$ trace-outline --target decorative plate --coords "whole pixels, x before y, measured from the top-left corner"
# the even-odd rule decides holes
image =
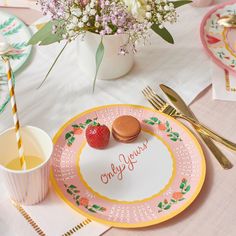
[[[89,110],[75,117],[69,121],[59,130],[54,139],[55,145],[52,160],[51,180],[56,191],[65,203],[86,217],[96,221],[118,227],[140,227],[152,225],[168,220],[181,212],[190,205],[199,193],[205,179],[205,160],[200,146],[196,139],[189,130],[176,120],[166,115],[145,107],[132,105],[109,105]],[[87,126],[93,122],[104,124],[111,128],[113,120],[122,115],[132,115],[140,121],[142,127],[142,131],[137,140],[128,144],[116,142],[111,136],[109,146],[103,150],[94,149],[88,146],[84,133]]]
[[[217,7],[212,9],[204,18],[201,24],[200,35],[201,33],[201,39],[204,47],[209,55],[213,60],[217,64],[224,69],[229,70],[235,73],[236,71],[236,46],[235,42],[236,38],[236,28],[226,28],[222,26],[218,25],[217,20],[221,17],[228,15],[236,14],[236,1],[226,3],[217,5]]]
[[[26,44],[32,35],[26,25],[15,16],[2,11],[0,11],[0,34],[4,36],[10,44],[12,44],[15,49],[16,47],[16,53],[11,56],[11,65],[14,72],[21,68],[29,56],[31,51],[31,46],[26,46]],[[5,67],[3,62],[1,58],[0,59],[0,113],[3,111],[5,107],[8,102],[9,101],[7,80],[5,76]]]

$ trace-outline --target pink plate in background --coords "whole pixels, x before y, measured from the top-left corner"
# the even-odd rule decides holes
[[[236,28],[226,28],[222,26],[218,25],[217,21],[220,19],[218,18],[228,15],[236,14],[236,1],[231,2],[233,1],[222,4],[219,4],[214,8],[210,11],[207,14],[204,18],[201,24],[200,35],[201,33],[201,40],[206,51],[215,63],[224,69],[229,70],[235,73],[236,71]]]
[[[106,105],[108,106],[97,107],[80,114],[69,121],[59,130],[54,139],[55,145],[52,160],[51,180],[56,191],[64,202],[83,215],[93,220],[113,226],[131,228],[148,226],[168,220],[181,212],[192,203],[199,193],[204,182],[206,169],[204,156],[199,144],[190,131],[179,122],[172,118],[149,108],[133,105]],[[137,140],[128,144],[116,142],[111,136],[109,146],[103,150],[94,149],[88,146],[84,133],[87,126],[95,121],[107,125],[110,129],[115,118],[122,115],[132,115],[140,121],[142,127],[142,131]]]

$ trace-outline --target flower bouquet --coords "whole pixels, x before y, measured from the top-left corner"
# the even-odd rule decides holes
[[[50,69],[46,77],[47,77],[52,68],[68,43],[80,36],[83,38],[88,32],[90,33],[97,34],[100,38],[100,42],[98,45],[94,56],[96,67],[94,79],[94,85],[106,48],[103,42],[104,37],[112,35],[126,35],[126,41],[121,45],[117,51],[117,54],[126,55],[126,54],[136,52],[136,43],[142,40],[144,44],[148,37],[150,29],[160,36],[168,42],[173,44],[174,41],[171,35],[165,27],[165,23],[175,23],[177,19],[177,15],[176,8],[191,2],[183,0],[179,1],[157,0],[38,0],[44,15],[51,15],[51,20],[42,28],[30,39],[29,44],[49,45],[56,42],[65,41],[65,45]]]

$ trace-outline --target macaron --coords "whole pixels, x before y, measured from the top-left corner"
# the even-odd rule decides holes
[[[141,127],[140,123],[135,117],[128,115],[123,115],[125,116],[121,116],[115,119],[112,125],[112,132],[113,136],[117,141],[127,143],[133,142],[138,136],[141,131]]]

